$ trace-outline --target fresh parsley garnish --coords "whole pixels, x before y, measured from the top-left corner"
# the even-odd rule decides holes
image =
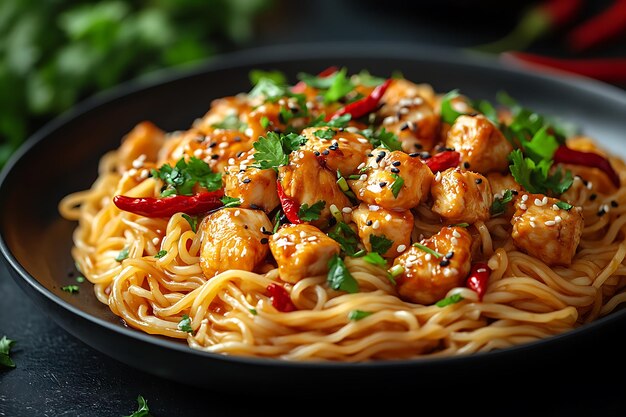
[[[79,277],[76,277],[76,281],[79,283],[81,283],[85,282],[85,277],[81,276],[77,276]]]
[[[304,136],[295,133],[283,134],[278,134],[274,132],[268,132],[265,137],[261,136],[253,145],[255,151],[254,158],[257,163],[256,167],[262,169],[276,169],[289,163],[289,154],[295,150],[299,149],[307,140]]]
[[[347,268],[343,260],[338,255],[334,255],[330,260],[328,264],[329,270],[327,277],[327,282],[332,289],[345,291],[351,293],[355,293],[359,291],[358,283],[350,273]]]
[[[277,82],[270,78],[264,77],[260,77],[252,89],[249,93],[249,97],[257,97],[262,96],[268,101],[273,102],[278,100],[279,98],[284,97],[289,95],[289,89],[287,85],[281,82]]]
[[[435,305],[439,307],[444,307],[453,304],[457,303],[463,300],[463,296],[459,293],[457,293],[442,299],[436,302]]]
[[[116,261],[121,262],[125,259],[129,257],[129,249],[127,248],[122,249],[115,258]]]
[[[249,72],[249,80],[253,86],[257,85],[262,79],[267,79],[278,85],[283,85],[287,84],[287,79],[284,73],[278,70],[266,71],[258,69],[254,69]]]
[[[566,191],[573,184],[573,177],[569,169],[564,175],[561,169],[556,170],[553,174],[550,174],[550,169],[554,161],[544,159],[537,163],[530,158],[524,156],[520,149],[516,149],[509,154],[509,159],[512,164],[508,167],[516,181],[531,193],[535,193],[546,194],[551,193],[559,195]]]
[[[399,193],[401,190],[404,184],[404,182],[403,178],[398,175],[394,173],[392,176],[394,178],[394,182],[391,185],[392,195],[393,193],[394,198],[397,198]]]
[[[137,411],[134,412],[130,415],[124,417],[151,417],[151,414],[149,412],[149,408],[146,400],[140,395],[139,395],[137,399],[138,407]]]
[[[472,102],[472,107],[480,112],[491,121],[494,125],[499,126],[500,122],[498,117],[498,113],[496,109],[489,101],[485,100],[477,100]]]
[[[63,291],[71,293],[78,293],[79,291],[79,287],[76,285],[68,285],[66,286],[61,287],[61,288]]]
[[[240,206],[241,204],[241,199],[239,198],[232,197],[228,196],[224,196],[219,200],[224,204],[223,208],[236,207]]]
[[[187,314],[183,314],[182,318],[177,325],[178,329],[184,332],[190,333],[194,332],[191,326],[191,319]]]
[[[568,211],[573,208],[573,205],[563,201],[559,201],[555,203],[558,208]]]
[[[554,136],[547,133],[548,126],[544,125],[533,135],[531,140],[529,141],[522,138],[519,139],[521,143],[524,154],[532,159],[537,163],[543,160],[551,160],[555,152],[560,145]]]
[[[347,76],[347,68],[342,68],[341,70],[335,73],[331,76],[326,78],[330,78],[332,82],[328,89],[323,95],[325,104],[333,103],[337,101],[353,90],[355,87]]]
[[[514,195],[513,194],[512,190],[508,189],[503,192],[502,197],[495,198],[490,209],[491,216],[497,216],[505,212],[507,204],[512,201]]]
[[[392,151],[398,151],[402,150],[401,144],[396,135],[392,132],[387,131],[384,127],[376,132],[372,128],[362,130],[361,133],[372,145],[375,148],[379,147],[383,147]]]
[[[317,137],[321,139],[328,140],[332,139],[336,133],[336,131],[330,128],[326,129],[320,129],[315,131],[314,134]]]
[[[362,319],[371,315],[373,312],[358,310],[352,310],[348,315],[348,319],[352,321],[357,321]]]
[[[313,205],[309,206],[305,203],[301,205],[298,211],[298,217],[303,221],[314,221],[320,218],[321,212],[324,208],[327,202],[320,200],[313,204]]]
[[[236,114],[232,114],[225,117],[222,122],[218,123],[212,125],[212,127],[217,129],[232,130],[241,131],[241,132],[245,131],[248,126],[246,123],[242,122]]]
[[[213,172],[208,164],[202,160],[192,156],[187,162],[183,156],[173,167],[168,164],[164,164],[158,170],[152,169],[152,176],[161,180],[166,184],[161,195],[163,196],[176,194],[181,195],[193,195],[193,189],[196,183],[210,191],[214,191],[222,188],[222,174]]]
[[[370,252],[361,258],[364,260],[369,263],[374,265],[383,267],[387,268],[387,261],[377,252]]]
[[[372,252],[376,252],[382,255],[388,251],[393,245],[393,241],[388,239],[383,235],[380,236],[371,234],[369,240],[372,250]]]
[[[10,352],[11,348],[15,343],[15,341],[7,338],[8,337],[4,336],[0,340],[0,367],[15,368],[15,364],[10,357]]]
[[[359,240],[358,236],[354,230],[350,226],[344,222],[339,222],[326,234],[330,237],[339,243],[343,252],[349,256],[354,256],[359,250],[358,246]]]
[[[270,123],[270,121],[268,117],[264,116],[260,118],[260,123],[263,129],[267,129]]]
[[[154,257],[159,259],[167,255],[167,250],[160,250]]]
[[[198,220],[197,217],[193,217],[185,213],[183,213],[182,216],[189,224],[191,228],[191,229],[195,234],[197,231],[197,224]]]
[[[452,104],[453,100],[460,97],[459,90],[455,89],[445,94],[441,101],[441,107],[440,112],[442,121],[451,125],[455,122],[458,117],[465,114],[456,110]]]
[[[337,117],[335,117],[329,121],[325,121],[325,116],[326,115],[322,114],[315,119],[310,122],[309,127],[320,127],[341,128],[346,128],[351,119],[351,114],[347,113]]]
[[[352,76],[352,79],[355,84],[370,87],[375,87],[385,82],[385,78],[377,77],[372,75],[366,70],[362,70],[357,74]]]
[[[430,254],[436,258],[441,258],[443,255],[440,253],[422,244],[418,243],[414,243],[413,246],[418,248],[421,250]]]

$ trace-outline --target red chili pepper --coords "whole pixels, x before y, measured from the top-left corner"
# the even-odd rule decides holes
[[[511,52],[502,55],[502,58],[529,64],[568,72],[612,83],[617,83],[626,82],[626,58],[595,58],[577,59],[555,58],[534,54],[518,52]]]
[[[284,213],[289,221],[293,224],[301,224],[302,222],[298,215],[298,212],[300,208],[298,203],[291,198],[286,195],[279,180],[277,180],[277,193]]]
[[[626,0],[616,0],[613,4],[601,12],[573,28],[567,36],[568,47],[575,52],[580,52],[597,46],[605,42],[614,40],[620,35],[626,32]]]
[[[482,300],[487,288],[489,282],[490,274],[490,270],[487,263],[482,262],[478,263],[474,263],[471,268],[470,273],[466,281],[466,286],[477,293],[480,301]]]
[[[338,71],[338,68],[335,66],[330,66],[322,71],[316,75],[320,78],[324,78],[328,77],[332,75]],[[307,84],[303,81],[299,81],[298,83],[294,85],[291,89],[292,92],[298,94],[298,93],[302,93],[305,89]]]
[[[608,159],[598,154],[591,152],[586,152],[574,150],[569,148],[565,145],[562,145],[557,148],[553,157],[554,163],[561,163],[579,165],[590,167],[594,167],[599,169],[606,173],[609,178],[614,185],[619,188],[620,186],[620,179],[618,175],[611,165]]]
[[[430,168],[433,173],[441,171],[458,166],[460,161],[460,153],[456,151],[445,151],[438,153],[425,160],[426,165]]]
[[[185,196],[179,195],[161,198],[139,197],[131,197],[120,195],[113,196],[113,202],[119,209],[143,216],[148,217],[169,217],[177,213],[182,212],[191,215],[204,213],[224,205],[219,199],[224,196],[223,190],[209,192],[203,192],[190,196]]]
[[[296,307],[293,303],[288,292],[285,289],[285,288],[275,283],[272,283],[267,286],[266,290],[270,293],[273,307],[282,312],[288,312],[295,311]]]
[[[345,114],[350,114],[352,119],[358,119],[372,112],[377,108],[379,103],[392,81],[392,79],[388,79],[381,84],[375,87],[369,95],[361,99],[351,103],[339,109],[326,118],[327,121]]]

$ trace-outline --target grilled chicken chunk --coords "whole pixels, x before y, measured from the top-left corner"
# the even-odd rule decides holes
[[[493,200],[493,195],[489,183],[486,178],[476,172],[464,171],[459,168],[450,168],[436,176],[431,189],[433,204],[432,210],[450,222],[455,223],[465,222],[473,223],[479,220],[487,220],[490,216],[490,210]]]
[[[372,150],[372,146],[368,140],[362,135],[357,133],[352,133],[346,130],[341,131],[337,129],[325,127],[312,127],[303,130],[302,135],[307,138],[307,143],[301,148],[315,153],[320,161],[333,171],[340,171],[343,176],[353,175],[358,171],[358,167],[365,162],[368,153]]]
[[[584,224],[582,209],[578,207],[573,207],[568,210],[560,208],[557,204],[559,200],[539,194],[523,194],[518,197],[515,206],[516,210],[511,221],[513,226],[512,237],[515,245],[524,252],[541,260],[545,263],[552,266],[560,265],[569,266],[579,244]]]
[[[150,162],[157,163],[159,152],[165,141],[165,133],[160,129],[150,122],[145,121],[138,124],[123,138],[121,145],[118,151],[118,162],[117,169],[119,173],[123,173],[135,167],[136,161],[141,162]]]
[[[414,224],[414,217],[410,210],[399,211],[382,209],[377,206],[371,206],[361,203],[359,207],[352,211],[352,219],[356,224],[358,228],[358,234],[365,247],[368,252],[372,251],[371,237],[376,236],[380,237],[383,236],[393,242],[392,246],[384,253],[380,253],[383,257],[392,258],[405,251],[411,245],[411,234]]]
[[[202,243],[200,259],[200,264],[205,276],[209,278],[221,272],[229,270],[238,270],[253,271],[266,257],[269,251],[267,236],[262,231],[272,230],[272,224],[265,213],[261,211],[237,208],[225,208],[212,213],[204,219],[200,227]]]
[[[241,203],[240,207],[244,208],[261,209],[268,213],[270,212],[280,204],[277,194],[276,177],[276,172],[272,169],[259,169],[252,166],[255,162],[254,157],[255,150],[253,149],[247,152],[242,153],[236,158],[232,158],[228,160],[229,165],[226,168],[226,175],[223,177],[225,186],[224,191],[227,196],[240,199]]]
[[[472,239],[470,234],[463,227],[444,227],[439,232],[428,239],[419,242],[442,256],[437,257],[415,245],[394,260],[394,265],[401,265],[405,270],[396,280],[398,293],[402,299],[419,304],[430,305],[445,297],[448,291],[455,287],[462,286],[471,268],[471,251]]]
[[[298,225],[283,225],[271,238],[269,243],[271,252],[278,265],[280,278],[285,282],[295,283],[306,277],[326,274],[328,270],[328,262],[333,255],[340,254],[340,245],[317,228],[307,224]]]

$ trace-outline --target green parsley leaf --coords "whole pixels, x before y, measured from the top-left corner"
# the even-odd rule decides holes
[[[258,313],[256,309],[254,308],[250,308],[249,311],[252,315],[257,315]]]
[[[369,241],[373,252],[376,252],[382,255],[388,251],[393,245],[393,241],[386,238],[384,235],[380,236],[371,234]]]
[[[492,216],[497,216],[505,212],[507,204],[512,201],[513,197],[512,190],[508,189],[504,191],[503,196],[499,198],[495,198],[492,204],[490,211]]]
[[[257,82],[253,88],[249,93],[249,97],[258,97],[260,96],[265,97],[266,100],[272,102],[276,101],[280,98],[289,95],[288,86],[281,83],[277,83],[276,81],[266,77],[260,77]]]
[[[336,102],[354,89],[354,86],[348,77],[346,76],[347,72],[347,68],[343,68],[337,72],[333,75],[327,78],[332,78],[332,83],[328,89],[323,96],[325,104]]]
[[[197,231],[197,224],[198,220],[197,217],[193,217],[185,213],[183,213],[182,216],[189,224],[193,232],[196,233]]]
[[[256,69],[249,71],[249,79],[252,85],[256,85],[263,79],[267,79],[271,80],[274,84],[282,85],[287,84],[287,79],[284,73],[277,70],[267,71]]]
[[[339,243],[343,252],[349,256],[353,256],[359,251],[358,247],[359,239],[356,233],[349,225],[344,222],[339,222],[326,234],[330,237]]]
[[[270,123],[270,121],[268,117],[264,116],[260,119],[260,123],[263,128],[263,129],[267,129]]]
[[[369,263],[374,265],[383,267],[387,268],[387,261],[377,252],[370,252],[363,256],[363,260],[364,260]]]
[[[310,87],[322,90],[326,90],[330,88],[334,82],[334,74],[329,76],[323,77],[302,72],[297,75],[297,78],[305,83]]]
[[[138,407],[137,411],[134,412],[130,415],[124,417],[151,417],[151,414],[149,412],[149,408],[146,400],[140,395],[139,395],[137,399]]]
[[[463,297],[458,293],[452,295],[442,299],[436,302],[435,305],[439,307],[444,307],[453,304],[457,303],[463,300]]]
[[[372,145],[375,148],[379,147],[383,147],[392,151],[401,151],[402,147],[400,142],[397,137],[393,132],[389,132],[384,128],[378,131],[374,131],[373,129],[366,129],[360,132]]]
[[[253,156],[257,162],[258,167],[261,169],[268,169],[272,168],[275,169],[281,166],[287,165],[289,162],[288,154],[284,152],[280,136],[274,132],[268,132],[267,137],[260,137],[253,145],[256,151]]]
[[[336,132],[335,130],[328,128],[330,129],[320,129],[315,131],[314,134],[317,137],[321,139],[328,140],[332,139],[335,136]]]
[[[346,128],[351,119],[351,114],[347,113],[346,114],[336,117],[327,122],[325,120],[325,116],[326,115],[322,114],[312,121],[310,122],[309,127],[322,127],[341,128]]]
[[[234,114],[232,114],[225,117],[222,122],[218,123],[212,125],[212,127],[217,129],[232,130],[241,131],[241,132],[245,131],[248,125],[240,120],[238,116]]]
[[[10,357],[10,351],[11,347],[15,344],[15,341],[9,339],[4,335],[0,340],[0,367],[15,368],[15,364]]]
[[[373,312],[358,310],[352,310],[348,315],[348,319],[353,321],[357,321],[369,316],[374,313]]]
[[[498,117],[498,113],[494,106],[490,102],[486,100],[478,100],[473,102],[472,107],[476,109],[492,122],[494,125],[499,126],[500,122]]]
[[[320,200],[315,203],[309,207],[306,203],[302,204],[298,212],[298,217],[303,221],[314,221],[320,218],[321,212],[324,208],[327,202]]]
[[[163,196],[175,194],[182,195],[193,195],[193,187],[197,184],[205,188],[209,191],[214,191],[222,187],[222,174],[213,172],[208,164],[202,160],[192,156],[187,162],[183,156],[173,167],[168,164],[162,165],[159,170],[153,169],[152,172],[153,177],[160,179],[167,185],[161,195]]]
[[[573,205],[563,201],[559,201],[555,203],[557,206],[558,207],[567,211],[568,211],[573,208]]]
[[[155,255],[154,256],[155,258],[159,258],[159,259],[167,255],[167,250],[161,250]]]
[[[332,289],[345,291],[351,293],[355,293],[359,291],[359,287],[357,282],[348,270],[343,260],[338,255],[334,255],[330,260],[328,264],[329,270],[327,277],[327,282]]]
[[[81,276],[77,276],[79,277],[76,277],[76,281],[79,283],[81,283],[85,282],[85,277]]]
[[[515,180],[527,190],[532,193],[536,193],[547,194],[551,192],[557,195],[561,194],[569,188],[573,182],[573,177],[570,171],[566,171],[565,175],[560,169],[550,176],[549,171],[552,165],[553,161],[542,159],[539,163],[535,163],[531,158],[526,158],[520,149],[516,149],[509,154],[509,159],[511,163],[509,168]]]
[[[418,243],[414,243],[413,246],[418,248],[425,252],[429,253],[430,254],[436,258],[440,258],[444,256],[443,255],[432,249],[422,244]]]
[[[546,124],[536,132],[530,141],[521,140],[524,154],[532,159],[538,164],[541,160],[551,160],[553,157],[555,152],[559,146],[559,144],[554,136],[547,133],[548,126]]]
[[[121,262],[125,259],[129,257],[129,249],[127,248],[122,249],[115,258],[116,261]]]
[[[192,320],[191,319],[187,314],[183,314],[182,318],[179,322],[177,328],[178,326],[178,329],[184,332],[191,333],[193,332],[191,325]]]
[[[362,70],[357,74],[352,76],[352,80],[354,84],[359,85],[370,87],[375,87],[385,82],[385,78],[377,77],[372,75],[366,70]]]
[[[404,184],[404,182],[403,178],[398,175],[394,173],[392,176],[394,178],[394,182],[391,185],[392,195],[393,193],[394,198],[397,198],[399,193],[401,190]]]
[[[293,133],[284,134],[280,136],[280,138],[284,151],[288,154],[299,149],[303,145],[308,141],[305,136],[297,134],[292,132]]]
[[[237,207],[241,205],[241,199],[239,198],[225,196],[220,199],[220,201],[225,205],[222,207],[226,208],[233,207]]]
[[[454,99],[460,97],[459,90],[455,89],[446,94],[441,101],[441,111],[440,109],[441,118],[444,122],[449,124],[453,124],[458,117],[465,114],[458,111],[453,107],[452,103]]]
[[[79,287],[76,285],[69,285],[61,287],[62,290],[71,293],[78,293],[79,291]]]

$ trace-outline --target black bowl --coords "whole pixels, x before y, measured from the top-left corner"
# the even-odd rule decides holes
[[[282,70],[293,79],[299,71],[314,73],[330,65],[346,66],[352,71],[367,69],[374,74],[387,75],[398,69],[410,80],[430,83],[439,92],[458,88],[470,97],[492,99],[498,91],[505,90],[527,106],[577,123],[589,134],[622,154],[626,154],[623,138],[626,116],[626,94],[620,90],[594,81],[566,76],[562,74],[544,75],[507,67],[489,58],[462,52],[426,49],[404,44],[305,44],[245,51],[219,57],[189,72],[166,72],[141,82],[132,82],[83,103],[37,132],[16,154],[2,172],[0,188],[0,249],[15,280],[28,296],[65,330],[94,348],[129,365],[156,375],[196,386],[220,389],[243,383],[259,391],[275,389],[267,380],[287,382],[291,390],[317,386],[329,393],[375,381],[378,391],[387,387],[395,390],[444,379],[448,387],[470,374],[474,380],[524,373],[580,371],[584,366],[593,372],[599,360],[610,360],[610,348],[618,349],[614,335],[625,330],[626,312],[619,311],[595,322],[555,337],[498,351],[455,357],[351,364],[343,363],[302,363],[218,355],[191,349],[185,344],[146,334],[124,326],[119,319],[97,300],[85,282],[79,294],[64,293],[60,287],[74,282],[74,264],[70,254],[72,232],[76,225],[59,217],[57,203],[66,194],[89,187],[96,178],[98,160],[105,152],[118,146],[122,137],[139,121],[149,120],[168,131],[187,128],[207,111],[211,99],[249,90],[248,71],[257,68]]]

